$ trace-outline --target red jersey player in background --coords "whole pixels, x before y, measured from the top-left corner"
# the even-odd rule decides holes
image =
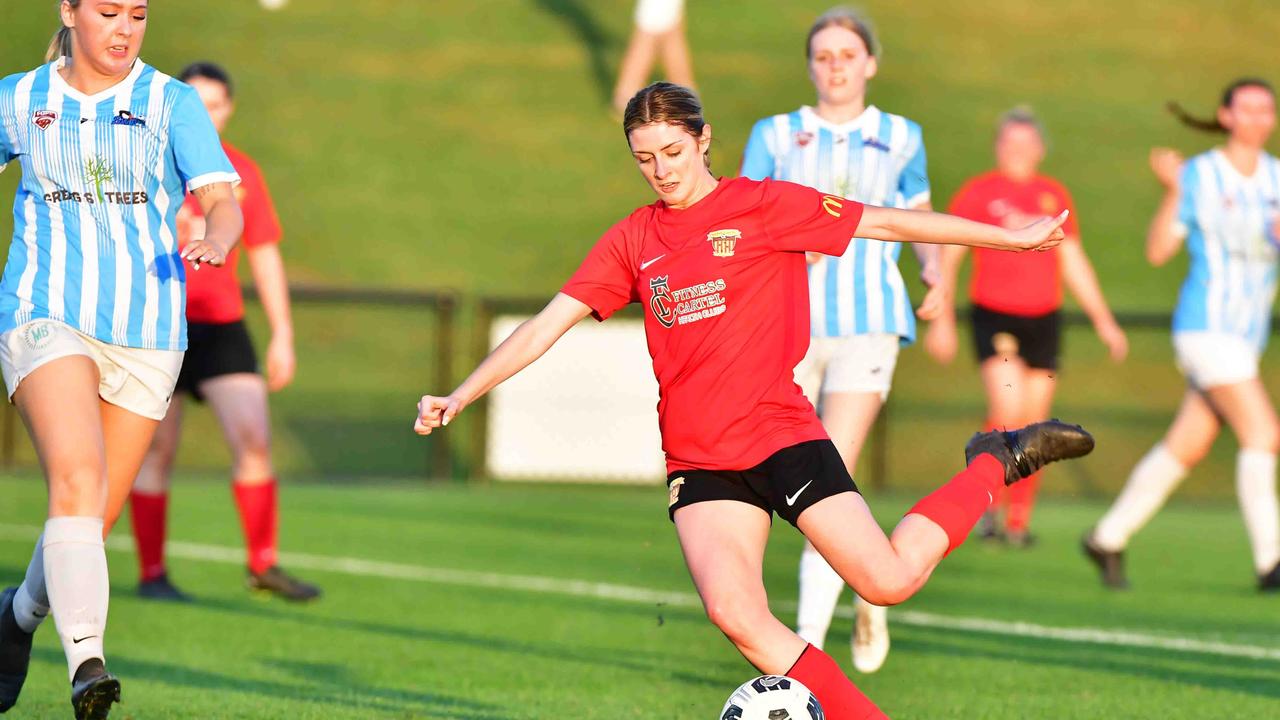
[[[278,516],[277,488],[270,453],[270,436],[267,395],[289,385],[296,369],[287,281],[278,245],[282,233],[270,195],[256,163],[223,140],[224,149],[243,181],[235,190],[245,219],[241,243],[247,250],[249,265],[272,332],[266,356],[266,378],[262,378],[244,319],[243,301],[236,271],[238,251],[232,253],[223,267],[203,267],[187,276],[187,312],[189,344],[170,408],[156,433],[130,497],[133,530],[141,564],[140,596],[165,600],[188,600],[168,579],[164,555],[167,501],[174,458],[179,444],[183,407],[181,392],[209,405],[221,426],[233,456],[232,487],[246,541],[249,587],[301,602],[319,597],[320,590],[285,573],[276,563]],[[224,69],[212,63],[188,65],[179,78],[195,87],[220,134],[234,112],[232,81]],[[203,236],[204,219],[190,195],[178,215],[179,243]]]
[[[987,429],[1018,427],[1050,417],[1060,345],[1060,310],[1062,303],[1062,282],[1066,283],[1115,361],[1123,360],[1128,350],[1127,338],[1110,311],[1080,240],[1072,199],[1061,183],[1037,171],[1046,153],[1043,131],[1034,114],[1022,107],[1004,114],[998,125],[995,146],[996,169],[969,180],[953,199],[948,212],[976,221],[1012,228],[1021,227],[1038,217],[1073,210],[1063,227],[1067,239],[1057,248],[1041,253],[1015,254],[976,248],[970,288],[974,344],[987,397]],[[988,515],[983,534],[1022,548],[1032,542],[1027,530],[1040,476],[1035,474],[1005,491],[1003,527],[998,529],[994,517]],[[940,357],[953,358],[957,344],[953,311],[939,322],[932,350]],[[952,286],[965,253],[964,246],[944,247],[944,272]]]
[[[654,83],[630,99],[622,122],[630,150],[658,201],[637,210],[606,232],[571,279],[541,312],[515,330],[448,397],[422,396],[413,428],[424,435],[448,423],[469,404],[540,357],[575,324],[590,315],[602,321],[632,301],[644,306],[646,337],[660,391],[659,420],[668,467],[669,508],[689,570],[709,617],[753,666],[765,673],[790,675],[814,692],[830,720],[859,720],[886,716],[850,682],[831,657],[806,642],[770,613],[761,569],[773,511],[797,527],[856,592],[877,605],[898,604],[920,589],[940,560],[965,539],[1000,487],[1029,475],[1046,462],[1083,455],[1093,448],[1092,438],[1080,428],[1052,421],[1016,431],[979,434],[966,447],[967,469],[914,507],[888,538],[874,518],[793,375],[809,344],[806,250],[841,256],[854,236],[893,241],[922,241],[1014,249],[1044,249],[1058,244],[1066,212],[1014,231],[934,213],[867,206],[786,181],[715,178],[708,167],[711,129],[692,90],[668,83]]]

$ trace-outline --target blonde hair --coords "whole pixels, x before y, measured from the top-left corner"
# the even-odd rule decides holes
[[[60,57],[70,57],[72,53],[73,37],[71,28],[63,24],[54,35],[46,53],[45,61],[50,62]],[[79,7],[81,0],[59,0],[57,4],[59,9],[64,1],[74,10]]]

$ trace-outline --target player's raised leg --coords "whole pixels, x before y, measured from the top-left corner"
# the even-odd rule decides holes
[[[996,491],[1034,473],[1049,462],[1085,455],[1093,449],[1093,438],[1080,427],[1051,420],[1014,431],[981,433],[971,440],[965,450],[968,467],[950,481],[915,505],[887,538],[880,529],[860,495],[851,491],[828,497],[804,511],[797,520],[797,526],[848,583],[871,603],[884,606],[900,603],[915,593],[926,581],[942,558],[961,544],[993,500]]]
[[[248,584],[252,589],[266,591],[294,601],[307,601],[320,597],[320,589],[285,572],[277,563],[279,514],[278,491],[270,450],[270,431],[266,380],[256,373],[234,373],[210,378],[200,383],[200,392],[217,418],[233,456],[232,488],[240,518],[247,551]]]
[[[769,514],[756,506],[737,501],[722,500],[697,503],[676,510],[674,518],[684,557],[709,618],[761,673],[792,676],[814,692],[829,720],[860,720],[885,717],[871,701],[854,686],[830,657],[798,636],[770,613],[762,577],[762,562],[771,522]]]
[[[1222,423],[1200,391],[1188,389],[1173,423],[1162,440],[1147,453],[1133,469],[1120,494],[1094,529],[1086,534],[1082,541],[1084,553],[1098,567],[1104,586],[1124,590],[1129,584],[1124,564],[1124,552],[1130,540],[1155,514],[1185,477],[1189,469],[1199,463],[1208,453],[1219,432]]]

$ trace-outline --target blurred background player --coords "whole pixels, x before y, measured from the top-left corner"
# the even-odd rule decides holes
[[[866,104],[867,83],[877,72],[880,49],[868,20],[846,8],[835,8],[821,15],[810,28],[805,45],[809,74],[817,93],[817,104],[757,121],[746,147],[741,175],[754,179],[772,178],[800,183],[832,195],[887,207],[930,210],[930,191],[921,129],[917,123]],[[900,346],[914,341],[915,325],[909,296],[897,265],[901,244],[857,237],[840,258],[813,254],[809,272],[811,346],[796,372],[797,381],[816,408],[851,476],[869,431],[889,393]],[[845,582],[808,542],[800,559],[797,633],[821,649]],[[855,594],[855,622],[851,648],[856,669],[872,673],[881,667],[890,648],[885,609],[869,604]],[[913,244],[928,292],[918,312],[922,319],[938,318],[949,295],[939,284],[938,245]]]
[[[742,178],[718,180],[710,171],[711,130],[691,89],[655,82],[630,101],[622,123],[633,158],[658,200],[631,213],[604,234],[573,276],[544,309],[513,331],[448,397],[422,396],[413,429],[423,436],[451,422],[461,410],[541,356],[573,326],[590,315],[602,321],[631,302],[643,302],[646,338],[660,392],[659,423],[668,466],[669,510],[691,576],[710,619],[759,671],[793,676],[816,694],[829,720],[871,720],[885,717],[828,655],[787,628],[770,612],[761,569],[774,511],[799,529],[862,595],[881,604],[901,603],[922,587],[943,557],[963,542],[997,490],[1053,460],[1084,455],[1094,441],[1081,428],[1050,422],[1013,432],[977,434],[966,449],[967,469],[914,506],[889,536],[879,527],[809,402],[794,382],[794,371],[809,343],[804,252],[842,254],[857,234],[885,240],[965,243],[1015,250],[1056,246],[1066,212],[1014,231],[934,213],[868,206],[788,182]]]
[[[15,229],[0,286],[0,363],[10,400],[16,405],[40,459],[49,493],[48,518],[20,586],[0,592],[0,713],[16,704],[28,670],[33,632],[51,613],[67,659],[75,718],[105,718],[121,696],[120,682],[106,671],[103,646],[110,586],[103,539],[119,514],[159,420],[164,416],[186,348],[182,260],[219,265],[241,234],[242,219],[231,188],[238,179],[195,92],[137,59],[147,28],[146,0],[106,3],[64,0],[59,6],[62,24],[41,67],[0,80],[0,167],[18,161],[23,171],[15,199]],[[174,238],[174,214],[185,190],[191,191],[208,219],[205,231],[180,251]]]
[[[651,73],[660,55],[666,80],[687,87],[694,87],[692,63],[686,34],[684,14],[685,0],[637,0],[634,16],[634,27],[626,50],[621,62],[613,100],[614,111],[621,117],[630,98],[649,82]]]
[[[1127,588],[1122,554],[1132,536],[1146,524],[1192,467],[1206,457],[1224,422],[1240,443],[1235,469],[1237,494],[1251,546],[1260,590],[1280,591],[1280,512],[1276,491],[1276,454],[1280,446],[1280,423],[1266,389],[1258,375],[1258,363],[1269,336],[1272,307],[1276,293],[1277,237],[1280,232],[1280,162],[1264,148],[1276,125],[1275,93],[1267,81],[1243,78],[1227,87],[1213,121],[1196,120],[1174,103],[1169,108],[1190,128],[1227,134],[1226,144],[1185,161],[1174,149],[1153,149],[1149,163],[1166,192],[1147,233],[1146,258],[1155,266],[1163,265],[1175,256],[1185,241],[1191,263],[1173,316],[1173,343],[1177,362],[1189,385],[1177,414],[1163,439],[1136,465],[1112,507],[1084,539],[1084,551],[1100,569],[1105,586]]]
[[[975,249],[970,287],[973,339],[986,396],[988,429],[1018,427],[1050,417],[1060,353],[1062,285],[1066,284],[1115,362],[1128,355],[1128,339],[1109,309],[1080,238],[1071,197],[1062,184],[1038,171],[1047,151],[1043,128],[1029,108],[1015,108],[999,119],[994,146],[996,168],[966,182],[951,202],[948,212],[974,220],[1016,229],[1036,218],[1069,209],[1074,211],[1064,226],[1066,240],[1058,247],[1042,253],[1014,254]],[[1004,492],[1002,525],[989,516],[984,524],[984,534],[1022,548],[1032,541],[1028,528],[1040,477],[1036,474]],[[954,356],[957,344],[954,315],[949,304],[933,338],[938,354],[948,361]],[[947,285],[953,288],[967,249],[949,246],[942,251]]]
[[[266,379],[259,374],[256,356],[244,320],[244,306],[237,274],[238,250],[232,250],[224,266],[190,274],[187,287],[188,347],[172,402],[151,443],[130,497],[132,525],[141,568],[139,595],[152,599],[183,600],[188,598],[169,581],[164,557],[167,501],[181,430],[183,411],[182,392],[209,406],[218,420],[233,457],[232,488],[246,543],[249,588],[271,592],[290,600],[310,600],[319,596],[320,590],[289,575],[277,565],[278,496],[271,456],[267,395],[291,383],[296,365],[287,281],[279,247],[282,232],[267,186],[256,163],[223,139],[222,146],[243,182],[235,190],[244,218],[243,246],[272,333],[266,355]],[[233,82],[227,72],[216,64],[201,62],[185,67],[180,78],[195,88],[220,135],[235,111]],[[202,236],[205,222],[198,203],[189,197],[178,214],[179,243]]]

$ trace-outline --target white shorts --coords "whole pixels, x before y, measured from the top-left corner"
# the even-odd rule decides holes
[[[1247,381],[1259,376],[1259,354],[1257,348],[1243,337],[1224,333],[1183,331],[1173,333],[1173,341],[1177,365],[1192,386],[1202,390]]]
[[[812,337],[808,353],[795,370],[796,381],[816,408],[822,394],[850,392],[867,393],[878,393],[882,400],[887,400],[900,347],[900,337],[895,334],[878,333],[837,337]]]
[[[638,0],[635,11],[634,20],[636,27],[641,31],[653,34],[661,34],[674,28],[682,21],[684,6],[684,0]]]
[[[25,377],[52,360],[81,354],[95,361],[100,375],[99,394],[103,400],[136,414],[156,420],[164,419],[185,354],[180,351],[129,348],[106,343],[83,333],[60,321],[41,319],[27,323],[0,335],[0,367],[10,400]]]

